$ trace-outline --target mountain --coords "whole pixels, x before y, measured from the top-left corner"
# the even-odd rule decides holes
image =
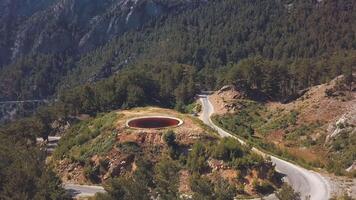
[[[126,127],[123,119],[118,127],[117,121],[126,114],[145,111],[151,106],[175,109],[175,112],[160,108],[162,112],[183,117],[183,113],[197,113],[196,95],[203,91],[216,90],[225,85],[231,85],[223,89],[237,88],[239,92],[228,95],[241,98],[224,107],[232,113],[213,118],[217,124],[245,139],[254,146],[311,168],[324,168],[338,175],[354,175],[355,158],[354,109],[354,84],[356,55],[356,1],[350,0],[91,0],[0,0],[0,120],[15,119],[0,126],[0,199],[66,199],[61,180],[92,183],[99,182],[108,183],[107,195],[98,195],[95,199],[114,199],[136,195],[137,200],[169,194],[177,198],[177,181],[182,174],[182,188],[189,181],[193,187],[189,191],[194,199],[232,199],[237,192],[243,196],[269,193],[280,186],[274,178],[276,174],[272,164],[231,139],[202,140],[198,137],[192,139],[199,131],[188,124],[192,134],[185,130],[177,131],[177,139],[173,133],[137,131]],[[36,138],[65,133],[59,142],[51,164],[45,164],[52,160],[46,158],[46,152],[36,144]],[[228,168],[223,174],[232,178],[233,187],[225,181],[214,180],[215,174],[211,172],[219,166]],[[108,177],[125,171],[126,163],[128,168],[126,176],[108,181]],[[287,193],[298,197],[289,186],[282,186],[280,194]],[[200,128],[206,130],[194,117],[184,115]],[[150,157],[143,159],[155,162],[141,162],[140,155]],[[63,177],[57,179],[52,167]],[[209,136],[208,130],[201,132],[200,136]],[[344,77],[336,82],[330,82],[336,77]],[[22,102],[45,102],[26,105]],[[205,173],[208,177],[200,176],[199,172]],[[174,199],[169,195],[162,199]]]
[[[268,90],[274,98],[286,99],[294,93],[312,85],[322,83],[350,70],[356,45],[355,38],[355,2],[350,0],[334,1],[254,1],[224,0],[214,2],[201,0],[189,1],[184,0],[168,1],[158,0],[152,1],[112,0],[100,1],[68,0],[46,1],[1,1],[1,35],[4,39],[0,45],[2,66],[0,70],[0,100],[23,100],[56,98],[65,91],[84,84],[91,84],[127,70],[148,65],[156,67],[143,69],[156,74],[164,71],[167,65],[191,65],[194,69],[193,83],[203,89],[212,89],[228,82],[234,82],[241,77],[230,75],[244,73],[229,71],[235,65],[241,64],[244,59],[256,56],[271,61],[267,66],[263,66],[274,82],[262,90]],[[249,83],[258,87],[262,84],[251,79]],[[169,106],[175,95],[171,92],[169,96]],[[175,87],[165,91],[175,91]],[[180,77],[166,78],[175,80]]]
[[[355,27],[353,23],[355,6],[354,1],[346,0],[339,2],[311,2],[295,1],[289,5],[282,1],[263,1],[259,2],[233,1],[185,1],[181,0],[171,1],[132,1],[128,0],[84,1],[73,0],[49,1],[36,1],[27,6],[26,1],[2,1],[2,9],[5,11],[1,19],[3,40],[1,57],[2,69],[0,75],[2,77],[0,99],[38,98],[53,95],[57,90],[58,84],[65,85],[64,78],[74,70],[81,83],[91,80],[95,81],[109,76],[127,64],[136,62],[144,56],[145,59],[175,62],[194,65],[199,71],[205,66],[223,66],[230,62],[235,63],[244,58],[256,54],[273,59],[290,58],[307,58],[331,54],[337,50],[347,51],[355,48]],[[6,90],[16,90],[15,87],[28,87],[23,91],[6,93]],[[41,85],[41,81],[48,75],[53,76],[45,85]],[[7,81],[3,74],[10,74],[11,80]],[[13,84],[24,79],[27,83],[18,83],[19,86]],[[18,23],[9,23],[14,17]],[[55,88],[46,88],[48,84]],[[164,49],[165,54],[158,52]],[[15,17],[10,16],[15,13]]]
[[[10,2],[2,1],[4,14],[0,22],[4,27],[1,32],[4,39],[1,45],[1,70],[0,74],[2,78],[0,99],[12,100],[17,99],[45,98],[54,94],[59,81],[73,68],[77,66],[81,56],[104,45],[109,44],[112,39],[119,37],[128,31],[135,31],[140,32],[150,21],[159,19],[169,14],[174,15],[189,8],[199,5],[201,1],[151,1],[109,0],[105,1],[62,0],[44,4],[42,1],[33,2],[27,11],[27,1]],[[16,88],[23,86],[28,87],[29,95],[26,91],[15,92]],[[21,79],[26,79],[25,83],[20,83]],[[15,18],[18,23],[12,23]],[[14,18],[10,15],[16,13]]]
[[[192,1],[168,1],[118,0],[106,0],[102,1],[96,0],[73,0],[39,1],[30,2],[25,0],[13,1],[2,0],[0,6],[2,10],[1,23],[4,36],[6,43],[2,45],[4,59],[2,59],[2,65],[12,62],[18,58],[33,53],[43,53],[48,54],[67,53],[82,54],[94,49],[129,30],[141,29],[149,20],[169,13],[176,12],[195,3]]]

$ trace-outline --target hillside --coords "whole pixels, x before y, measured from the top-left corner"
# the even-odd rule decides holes
[[[152,19],[173,11],[177,12],[182,9],[184,4],[195,4],[190,2],[178,1],[167,2],[161,1],[147,1],[113,0],[97,1],[59,0],[43,1],[37,0],[30,3],[23,0],[12,1],[2,0],[1,5],[2,12],[1,23],[4,26],[1,33],[9,37],[4,37],[6,43],[2,45],[4,53],[1,55],[7,59],[2,60],[2,66],[14,61],[20,57],[33,53],[38,54],[65,54],[69,53],[80,54],[90,51],[106,43],[116,36],[119,36],[130,30],[139,29]],[[11,20],[15,21],[12,26],[8,26]]]
[[[0,99],[10,100],[21,99],[41,99],[57,94],[60,90],[81,84],[95,82],[109,77],[125,68],[152,62],[159,66],[165,63],[193,65],[199,78],[196,82],[207,88],[212,88],[221,82],[220,72],[248,57],[259,55],[283,67],[275,68],[275,73],[287,74],[295,78],[295,88],[300,89],[323,82],[346,71],[347,65],[342,70],[338,70],[340,60],[348,60],[355,48],[355,31],[354,18],[355,4],[353,0],[310,2],[295,1],[287,7],[286,1],[262,1],[258,3],[251,1],[226,0],[218,1],[144,1],[117,0],[113,1],[70,1],[58,0],[44,6],[42,1],[34,2],[35,8],[28,15],[22,16],[14,30],[2,29],[10,37],[6,37],[2,62],[9,59],[0,71]],[[285,91],[278,96],[288,95],[294,91],[283,87]],[[313,78],[305,78],[303,72],[310,72]],[[25,7],[24,1],[19,1],[18,9]],[[2,24],[8,24],[9,18],[4,18]],[[312,74],[322,74],[317,76]]]
[[[351,91],[343,84],[344,78],[341,76],[328,83],[308,88],[297,100],[284,104],[272,102],[261,103],[237,96],[238,92],[232,86],[227,90],[216,93],[211,98],[215,106],[221,108],[215,120],[224,127],[242,137],[249,138],[253,142],[259,143],[267,149],[275,153],[315,167],[322,167],[337,174],[345,174],[348,167],[348,173],[354,174],[354,169],[349,168],[355,161],[355,128],[356,124],[355,119],[356,114],[355,85],[353,84]]]
[[[140,184],[141,189],[152,191],[143,195],[141,199],[146,199],[145,195],[151,196],[162,195],[172,196],[183,195],[205,195],[210,198],[216,195],[226,195],[224,199],[231,199],[236,195],[241,197],[254,196],[258,194],[268,194],[280,186],[280,176],[275,171],[270,161],[266,161],[260,156],[253,153],[246,147],[241,146],[238,142],[231,139],[220,139],[208,128],[195,118],[166,109],[147,107],[109,113],[82,122],[69,129],[61,140],[52,157],[51,161],[59,175],[65,183],[91,183],[112,184],[112,180],[125,181]],[[178,117],[183,120],[183,125],[169,129],[134,129],[126,127],[126,120],[141,116],[156,116],[158,115]],[[147,173],[147,180],[138,180],[137,173]],[[204,187],[215,187],[208,193],[203,193]],[[120,185],[130,192],[129,185]],[[140,181],[149,181],[151,178],[154,182],[150,184]],[[169,191],[163,190],[166,187],[171,187]],[[166,186],[161,182],[168,181]],[[159,173],[169,173],[168,177],[164,174]],[[159,168],[162,164],[166,168]]]
[[[144,199],[166,195],[161,199],[175,199],[181,194],[191,195],[196,199],[230,199],[234,196],[249,197],[271,193],[281,187],[283,192],[295,193],[291,187],[280,184],[280,174],[276,173],[271,163],[233,140],[216,138],[208,129],[186,113],[196,114],[201,110],[196,101],[197,94],[227,86],[212,96],[218,114],[214,118],[216,124],[247,140],[257,148],[265,150],[303,166],[321,172],[325,169],[334,174],[355,177],[355,96],[356,30],[356,0],[57,0],[0,0],[0,199],[67,199],[61,180],[74,183],[103,184],[108,193],[94,197],[98,200],[128,199]],[[145,131],[128,128],[123,125],[129,117],[139,115],[144,114],[168,113],[188,122],[171,130]],[[50,136],[64,134],[51,159],[46,160],[46,151],[35,142],[41,137],[44,141]]]

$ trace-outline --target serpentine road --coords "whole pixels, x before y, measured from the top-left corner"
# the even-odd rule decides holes
[[[102,186],[86,185],[72,184],[64,183],[63,186],[66,190],[68,195],[69,195],[72,197],[78,198],[81,197],[88,197],[93,196],[97,193],[104,193],[106,192],[104,188]],[[59,137],[50,136],[48,139],[46,147],[48,152],[50,153],[54,151],[55,147],[57,147],[59,141],[61,137]],[[37,138],[37,142],[39,143],[43,142],[43,139],[41,138]]]
[[[310,170],[305,169],[301,167],[278,158],[270,155],[272,161],[276,166],[276,170],[285,175],[286,175],[286,180],[296,191],[300,192],[302,197],[310,197],[310,200],[329,200],[331,191],[330,183],[322,176],[318,173]],[[202,103],[202,113],[200,118],[204,123],[217,131],[221,137],[232,137],[240,141],[240,143],[245,144],[245,142],[238,138],[225,131],[213,123],[210,117],[214,112],[214,108],[209,99],[209,95],[200,95],[200,100]],[[265,154],[255,148],[252,150],[262,154]]]

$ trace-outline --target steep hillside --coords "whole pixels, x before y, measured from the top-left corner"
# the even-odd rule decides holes
[[[14,23],[12,29],[5,29],[4,33],[8,34],[9,38],[4,38],[7,43],[6,50],[3,55],[11,55],[11,61],[14,61],[20,57],[33,53],[42,53],[46,54],[59,53],[65,54],[72,53],[84,53],[94,49],[129,30],[140,29],[150,20],[166,14],[170,12],[178,12],[182,7],[185,2],[181,1],[163,2],[165,1],[148,1],[142,0],[138,1],[124,0],[84,1],[73,0],[39,1],[32,2],[22,1],[14,1],[8,2],[3,0],[1,7],[3,10],[2,25],[10,24],[10,21],[19,18],[18,23]]]
[[[211,99],[217,107],[230,108],[234,108],[232,113],[218,116],[214,119],[224,127],[238,135],[247,138],[276,153],[292,159],[299,160],[299,162],[317,167],[324,167],[329,170],[338,174],[345,174],[347,169],[353,164],[356,159],[355,151],[356,123],[355,119],[356,113],[356,102],[355,83],[351,88],[344,86],[344,77],[339,77],[328,83],[316,86],[310,88],[300,97],[296,100],[286,104],[270,102],[263,104],[243,98],[230,98],[226,99],[226,93],[234,93],[232,90],[214,94]],[[352,173],[354,169],[350,168],[348,171]]]
[[[245,58],[257,55],[276,62],[281,66],[275,70],[279,73],[289,72],[299,89],[323,82],[342,73],[346,69],[338,70],[340,64],[325,65],[326,60],[331,56],[335,60],[342,60],[350,56],[355,48],[355,26],[353,22],[355,18],[355,2],[350,0],[313,2],[295,1],[288,6],[284,1],[262,1],[258,3],[251,1],[228,0],[216,1],[158,1],[132,1],[128,0],[104,1],[87,1],[64,0],[55,2],[50,6],[32,15],[17,26],[16,31],[11,34],[12,39],[5,41],[10,44],[6,49],[12,50],[2,55],[11,55],[12,62],[0,71],[0,99],[40,98],[56,94],[60,88],[66,88],[76,85],[101,80],[119,72],[123,68],[154,61],[159,65],[163,63],[175,63],[193,65],[199,74],[199,82],[203,87],[212,88],[219,83],[219,73]],[[299,70],[323,75],[310,78],[299,78]],[[289,89],[283,88],[286,92],[291,93]],[[291,83],[285,83],[286,88]]]
[[[195,118],[166,109],[147,107],[109,113],[80,123],[74,126],[65,133],[53,155],[52,162],[63,181],[67,183],[99,183],[110,184],[116,180],[126,180],[133,183],[140,183],[143,189],[150,191],[140,199],[148,199],[144,196],[171,195],[175,196],[186,195],[206,195],[211,197],[215,195],[226,195],[226,199],[231,199],[235,196],[253,196],[257,194],[268,194],[281,185],[280,176],[275,171],[270,161],[265,161],[262,157],[251,152],[249,148],[242,146],[236,141],[232,139],[220,139],[208,128]],[[132,118],[143,116],[156,116],[158,115],[178,117],[183,120],[183,125],[167,129],[137,129],[126,127],[126,121]],[[206,186],[212,187],[208,195],[203,192],[200,184],[207,184]],[[129,184],[122,184],[129,195],[131,191]],[[136,177],[142,171],[149,174],[145,177]],[[142,182],[141,178],[155,181],[149,184]],[[170,191],[165,191],[166,187],[170,187]],[[222,194],[218,187],[226,193]],[[167,185],[162,185],[162,180]],[[108,187],[109,195],[111,190]]]
[[[12,52],[11,48],[13,48],[15,44],[14,44],[16,36],[15,36],[19,25],[23,23],[29,18],[36,13],[46,8],[52,4],[56,0],[35,0],[31,1],[23,0],[0,0],[0,39],[1,37],[0,44],[0,69],[5,65],[9,63],[12,59]]]

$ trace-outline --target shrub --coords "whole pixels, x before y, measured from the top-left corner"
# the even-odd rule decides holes
[[[276,197],[280,200],[301,200],[301,198],[300,193],[294,191],[294,189],[292,187],[285,183],[286,184],[283,184],[280,190],[276,193]]]
[[[163,135],[163,139],[165,143],[169,146],[174,146],[176,143],[176,135],[174,131],[170,130],[168,131]]]
[[[328,97],[332,97],[334,92],[334,89],[326,89],[325,92],[325,96]]]
[[[99,169],[98,167],[94,167],[89,164],[87,164],[84,169],[84,174],[87,179],[94,183],[98,183],[99,181],[98,175],[99,173]]]
[[[121,143],[117,145],[117,148],[121,149],[119,150],[125,153],[137,153],[141,151],[140,146],[135,142],[129,142],[131,141],[127,142]]]
[[[161,199],[178,199],[178,191],[179,179],[178,172],[180,168],[177,162],[172,160],[168,158],[162,158],[156,165],[154,169],[155,173],[155,180],[157,193],[158,193]]]
[[[218,145],[217,144],[213,150],[213,156],[218,159],[220,159],[226,161],[232,161],[233,159],[242,157],[245,154],[241,145],[237,140],[230,138],[223,138]]]
[[[274,188],[273,187],[269,182],[265,181],[260,181],[255,188],[256,191],[261,194],[268,194],[274,191]]]
[[[193,172],[201,173],[208,167],[206,161],[206,160],[208,157],[206,147],[201,143],[199,142],[195,144],[194,145],[191,151],[188,156],[187,163],[188,168]]]

